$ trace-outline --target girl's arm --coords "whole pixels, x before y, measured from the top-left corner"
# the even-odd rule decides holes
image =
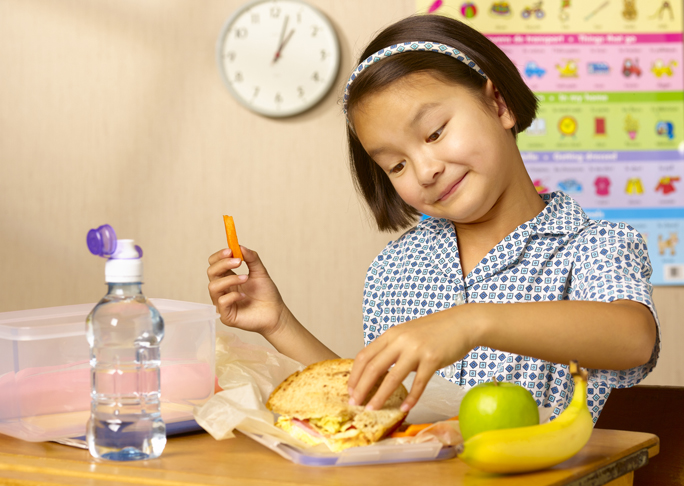
[[[656,325],[652,313],[645,305],[630,300],[618,300],[610,303],[589,301],[564,301],[499,305],[495,304],[476,304],[488,307],[482,311],[482,326],[477,340],[488,343],[483,345],[497,349],[512,348],[510,352],[527,356],[532,356],[554,363],[568,363],[575,358],[586,368],[618,370],[629,369],[647,363],[651,356],[656,338]]]
[[[281,353],[305,365],[312,364],[319,361],[338,358],[340,357],[328,348],[304,327],[289,310],[285,305],[283,317],[280,321],[280,324],[269,333],[262,333],[263,336]]]
[[[587,301],[566,301],[510,304],[472,303],[450,308],[391,328],[358,354],[349,380],[353,403],[361,403],[372,386],[384,372],[394,365],[375,396],[368,404],[373,408],[379,408],[391,393],[411,371],[417,371],[412,388],[402,407],[407,411],[414,406],[435,371],[463,358],[474,346],[482,346],[557,363],[566,363],[574,359],[587,368],[620,370],[635,367],[648,362],[656,340],[656,323],[648,307],[634,301],[620,300],[611,303]]]
[[[249,271],[247,275],[238,275],[233,272],[241,263],[240,259],[233,258],[229,249],[219,251],[209,257],[209,266],[207,273],[210,282],[208,287],[211,298],[220,316],[221,322],[227,326],[260,333],[281,353],[306,365],[326,359],[336,358],[336,355],[302,326],[286,306],[278,290],[256,252],[241,246],[243,257]]]

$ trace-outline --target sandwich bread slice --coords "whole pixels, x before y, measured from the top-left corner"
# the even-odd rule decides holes
[[[275,424],[296,438],[310,445],[324,443],[335,453],[350,447],[364,446],[372,444],[389,435],[401,425],[407,414],[398,409],[408,394],[403,384],[394,391],[381,409],[372,411],[365,410],[365,404],[358,406],[349,406],[348,381],[353,363],[353,359],[336,359],[315,363],[287,378],[274,390],[266,404],[267,409],[280,415]],[[366,400],[366,404],[377,390],[379,383],[371,391]]]

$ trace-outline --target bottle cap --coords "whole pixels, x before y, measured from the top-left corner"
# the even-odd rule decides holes
[[[92,254],[103,257],[108,258],[105,268],[105,280],[109,283],[129,283],[142,282],[143,272],[143,267],[141,259],[143,254],[142,249],[134,243],[134,240],[126,239],[118,240],[113,228],[106,224],[90,230],[87,235],[87,245]]]
[[[116,235],[113,228],[110,225],[106,224],[94,229],[90,230],[87,235],[87,244],[89,249],[92,254],[103,257],[109,257],[115,253],[117,246],[117,242]]]

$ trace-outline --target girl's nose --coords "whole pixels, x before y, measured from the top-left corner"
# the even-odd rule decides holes
[[[416,168],[416,175],[419,183],[424,186],[428,186],[436,182],[444,170],[444,164],[440,161],[425,155],[424,155],[413,161]]]

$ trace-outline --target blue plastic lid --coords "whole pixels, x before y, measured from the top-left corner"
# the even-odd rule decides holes
[[[109,257],[113,255],[117,247],[117,238],[114,230],[110,225],[106,224],[95,229],[91,229],[87,235],[87,244],[90,252],[95,255],[103,257]]]

